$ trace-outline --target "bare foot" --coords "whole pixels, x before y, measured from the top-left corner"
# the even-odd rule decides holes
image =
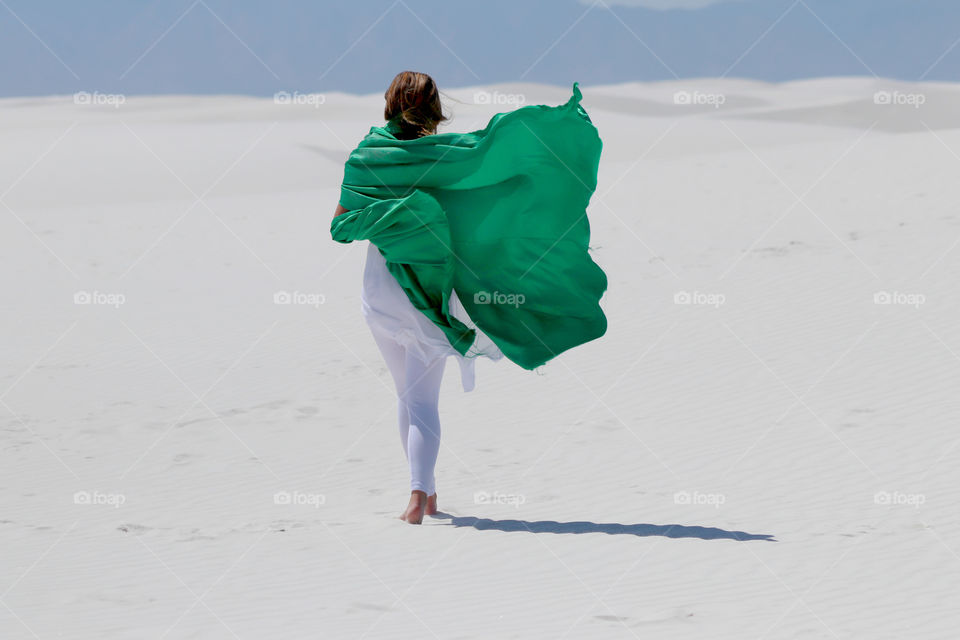
[[[425,515],[434,515],[438,512],[437,505],[437,494],[435,493],[427,498],[427,505],[425,511]]]
[[[421,524],[425,513],[428,501],[426,492],[416,490],[411,492],[410,500],[406,509],[398,518],[410,524]]]

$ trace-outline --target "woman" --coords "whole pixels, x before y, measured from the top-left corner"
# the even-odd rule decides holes
[[[337,242],[370,239],[363,279],[362,311],[393,378],[397,390],[400,438],[410,467],[410,499],[400,518],[415,525],[438,510],[434,470],[440,446],[439,392],[447,356],[457,357],[464,391],[474,389],[474,359],[480,354],[496,361],[504,356],[530,370],[569,348],[603,335],[607,322],[597,303],[606,287],[606,275],[587,255],[588,226],[584,209],[595,188],[600,139],[582,106],[576,85],[570,102],[560,107],[534,106],[495,116],[485,130],[464,134],[437,134],[437,126],[445,120],[436,83],[427,74],[405,71],[396,76],[385,94],[384,127],[374,127],[349,158],[331,232]]]
[[[440,426],[438,408],[440,386],[447,356],[454,355],[460,359],[461,367],[468,372],[473,363],[454,350],[442,332],[412,305],[394,277],[387,270],[385,259],[371,241],[368,247],[361,297],[363,314],[393,378],[398,397],[398,419],[401,442],[410,467],[411,491],[409,503],[399,518],[413,524],[421,524],[424,515],[437,514],[437,500],[434,470],[440,447]],[[432,78],[427,74],[405,71],[396,76],[385,94],[384,120],[398,124],[401,131],[397,137],[406,140],[434,134],[439,124],[448,119],[443,113],[438,90]],[[346,213],[346,209],[338,203],[335,215]]]

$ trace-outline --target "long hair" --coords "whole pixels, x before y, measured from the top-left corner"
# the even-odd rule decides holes
[[[435,133],[438,125],[449,118],[443,114],[438,89],[433,79],[428,74],[410,71],[404,71],[396,75],[385,94],[384,119],[389,121],[396,118],[401,131],[400,139],[412,139]]]

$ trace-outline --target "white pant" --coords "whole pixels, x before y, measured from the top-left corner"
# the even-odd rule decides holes
[[[440,446],[440,427],[438,407],[439,395],[446,357],[439,357],[426,364],[399,343],[383,334],[373,331],[374,338],[379,347],[394,380],[398,398],[398,418],[401,441],[409,464],[411,479],[411,490],[423,491],[429,496],[436,492],[434,470]]]

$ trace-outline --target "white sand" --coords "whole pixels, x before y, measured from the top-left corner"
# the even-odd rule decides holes
[[[406,502],[408,478],[396,430],[392,383],[359,312],[363,243],[343,247],[328,239],[345,154],[378,118],[382,97],[333,94],[318,108],[240,97],[130,97],[122,107],[75,105],[71,98],[0,100],[0,223],[4,346],[0,375],[4,437],[0,493],[0,638],[868,638],[950,638],[960,624],[960,536],[957,429],[960,406],[960,216],[960,88],[848,78],[770,85],[728,79],[583,88],[586,104],[605,141],[599,190],[590,208],[595,256],[609,276],[607,336],[553,360],[536,375],[508,363],[480,362],[477,392],[464,394],[450,362],[440,404],[445,433],[437,477],[442,515],[416,528],[394,519]],[[566,101],[569,87],[507,85],[447,91],[448,97],[470,103],[477,91],[523,94],[527,103]],[[452,103],[455,131],[479,128],[503,106]],[[923,106],[874,104],[877,90],[925,96]],[[321,306],[273,304],[279,290],[325,296]],[[695,95],[724,105],[674,103],[677,91]],[[724,304],[674,304],[681,291]],[[76,291],[98,292],[97,301],[124,304],[74,304]],[[122,505],[74,504],[75,492]],[[274,504],[274,493],[287,491],[306,504]],[[896,292],[893,305],[874,304],[877,291]]]

